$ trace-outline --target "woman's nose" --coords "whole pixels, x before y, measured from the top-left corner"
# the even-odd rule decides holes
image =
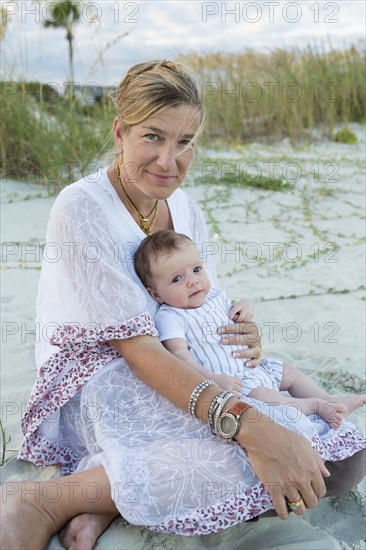
[[[158,162],[159,166],[165,170],[167,172],[175,167],[175,162],[176,162],[175,158],[176,154],[175,147],[174,145],[166,144],[161,150],[158,158]]]

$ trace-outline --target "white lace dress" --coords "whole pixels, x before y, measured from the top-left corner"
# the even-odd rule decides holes
[[[134,271],[133,252],[145,235],[129,215],[109,181],[106,169],[65,188],[56,200],[51,214],[37,301],[37,317],[42,337],[36,348],[36,358],[39,371],[23,421],[24,442],[18,457],[40,465],[60,464],[65,474],[103,464],[110,480],[113,498],[122,516],[128,521],[157,531],[191,535],[210,533],[249,519],[273,507],[269,495],[253,473],[245,452],[239,445],[213,436],[206,425],[178,409],[138,379],[117,352],[108,344],[108,340],[145,334],[156,335],[153,318],[157,305],[147,295]],[[291,429],[305,435],[325,460],[340,460],[365,447],[365,439],[351,423],[345,422],[337,432],[319,417],[294,417],[281,407],[270,407],[249,399],[256,408]],[[210,250],[202,214],[195,201],[178,189],[168,200],[175,230],[187,234],[203,250]],[[90,498],[94,499],[98,489],[91,479]],[[208,255],[208,268],[215,286],[215,275]]]

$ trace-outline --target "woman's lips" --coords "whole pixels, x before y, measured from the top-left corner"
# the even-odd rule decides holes
[[[173,180],[177,176],[173,175],[159,174],[149,172],[150,176],[151,176],[156,180],[161,183],[167,183]]]

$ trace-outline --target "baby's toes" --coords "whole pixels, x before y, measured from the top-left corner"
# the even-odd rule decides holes
[[[335,414],[329,421],[330,426],[334,429],[338,429],[341,425],[343,421],[344,417],[337,414]]]

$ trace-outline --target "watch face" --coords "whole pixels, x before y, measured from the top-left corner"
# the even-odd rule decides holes
[[[223,415],[220,421],[220,427],[221,435],[225,437],[233,437],[233,435],[235,435],[237,428],[237,423],[235,419],[232,415]]]

